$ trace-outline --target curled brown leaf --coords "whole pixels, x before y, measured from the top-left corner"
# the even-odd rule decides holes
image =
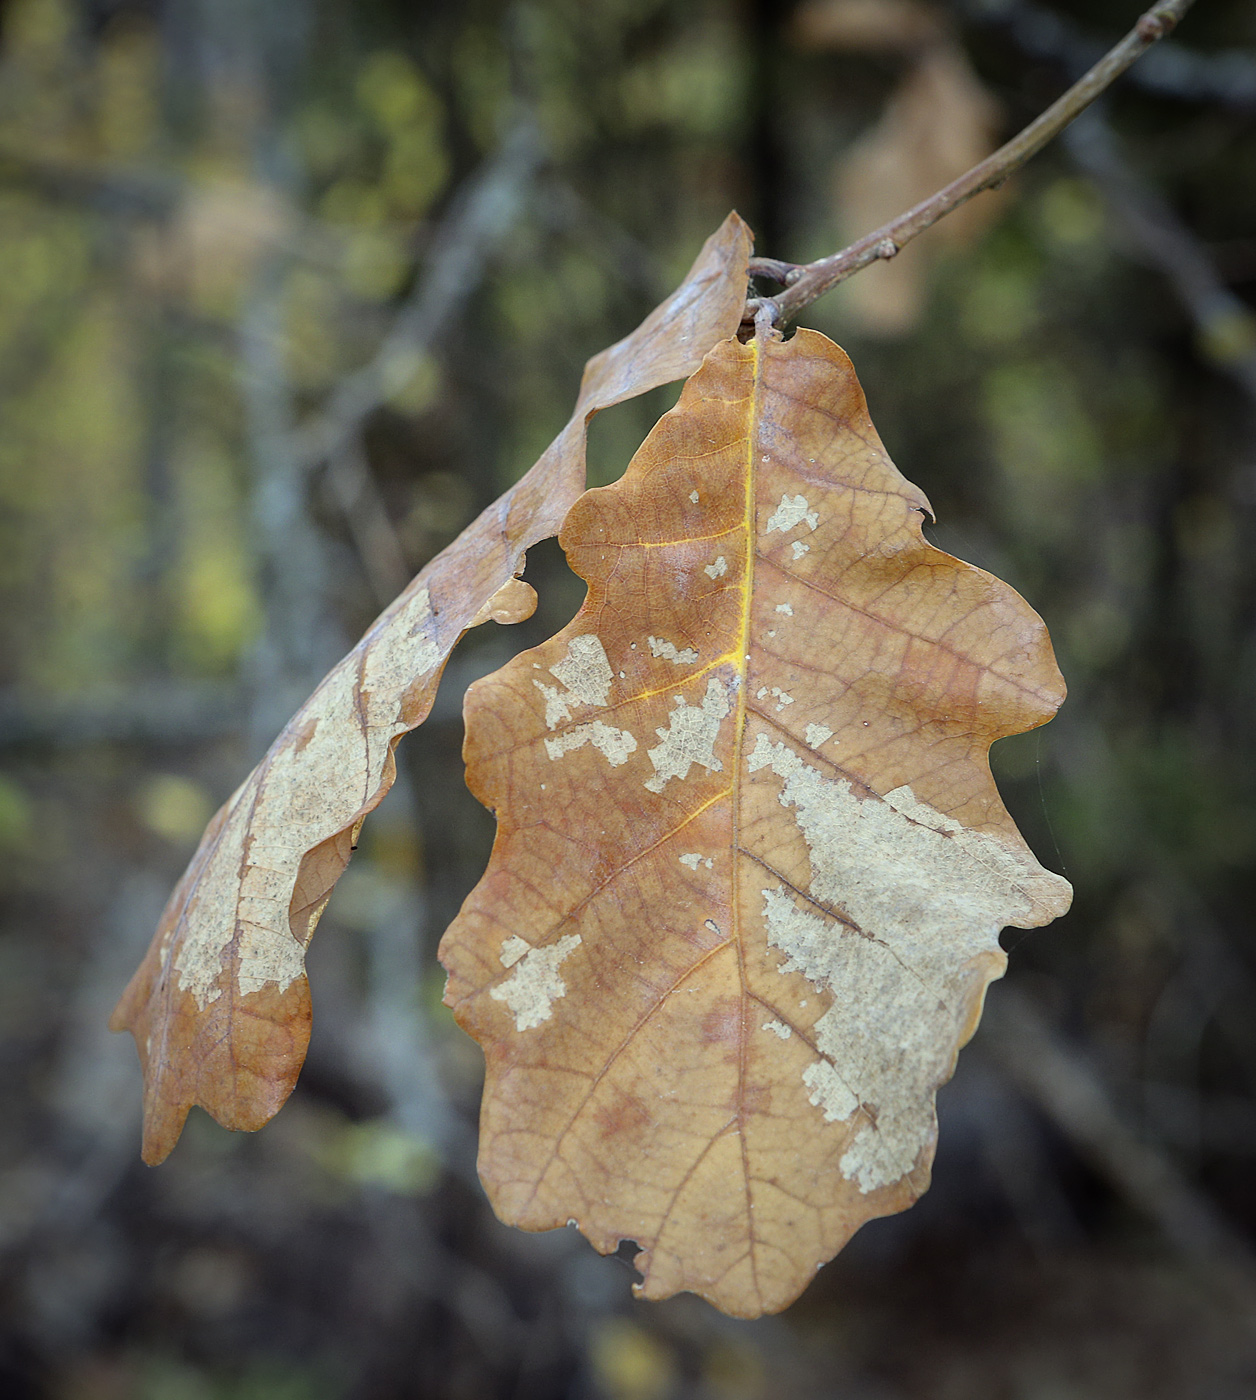
[[[351,855],[362,821],[387,792],[395,776],[394,748],[399,738],[427,718],[445,661],[465,629],[497,611],[502,622],[521,618],[526,595],[512,588],[530,546],[555,532],[584,485],[586,424],[597,411],[693,372],[710,346],[736,329],[744,306],[750,233],[732,214],[706,244],[682,285],[628,337],[589,360],[571,420],[533,468],[426,566],[320,685],[209,826],[184,878],[172,895],[149,951],[114,1012],[111,1025],[134,1034],[144,1072],[144,1159],[156,1163],[170,1153],[191,1105],[200,1104],[227,1128],[257,1129],[278,1110],[295,1083],[308,1043],[311,1010],[303,957],[314,927]]]

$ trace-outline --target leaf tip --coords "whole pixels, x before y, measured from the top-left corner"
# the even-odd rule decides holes
[[[145,1105],[144,1121],[141,1145],[141,1158],[145,1165],[153,1167],[160,1165],[167,1159],[179,1141],[191,1105],[161,1103],[151,1097]]]

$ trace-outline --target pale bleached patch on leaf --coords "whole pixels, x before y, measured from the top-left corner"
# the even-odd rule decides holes
[[[557,760],[565,754],[580,749],[589,743],[607,759],[612,767],[622,766],[638,747],[636,739],[630,732],[610,726],[600,720],[587,724],[578,725],[555,738],[546,738],[543,743],[551,760]]]
[[[791,545],[792,558],[796,561],[802,558],[805,554],[809,552],[810,546],[800,541],[794,541]]]
[[[833,736],[834,731],[826,725],[812,723],[807,725],[805,732],[805,741],[810,748],[814,749],[818,748]]]
[[[700,706],[689,706],[683,697],[677,695],[667,730],[655,729],[662,743],[646,751],[655,769],[655,775],[645,781],[645,788],[660,794],[670,778],[686,779],[692,763],[700,764],[712,772],[722,771],[722,763],[715,755],[714,748],[720,724],[730,713],[731,705],[728,686],[713,677],[708,682],[707,691]]]
[[[704,572],[713,580],[723,576],[727,571],[727,562],[724,556],[718,556],[712,565],[705,566]]]
[[[590,634],[572,638],[566,659],[550,668],[552,674],[565,685],[574,698],[584,705],[606,705],[608,698],[609,688],[613,675],[603,644],[597,636]]]
[[[177,950],[173,962],[180,988],[190,993],[195,999],[198,1009],[203,1010],[221,995],[222,989],[218,984],[223,970],[222,955],[231,940],[226,937],[211,944],[202,938],[186,940]]]
[[[282,993],[303,974],[305,949],[292,935],[262,925],[243,925],[238,945],[237,986],[241,997],[260,991],[269,984],[275,984]]]
[[[567,988],[558,971],[560,966],[583,942],[578,934],[570,934],[547,947],[530,949],[514,963],[510,978],[490,989],[491,998],[506,1004],[515,1017],[516,1030],[523,1031],[536,1028],[552,1017],[552,1003],[566,994]]]
[[[805,1085],[810,1089],[809,1100],[812,1105],[821,1109],[826,1122],[847,1121],[859,1106],[859,1102],[829,1061],[822,1059],[812,1063],[803,1071],[802,1078]]]
[[[524,939],[516,935],[510,937],[503,941],[499,957],[503,967],[510,968],[529,952],[532,946]]]
[[[421,587],[405,604],[392,623],[397,636],[392,646],[368,650],[362,673],[361,688],[381,712],[370,716],[372,723],[388,723],[396,718],[396,701],[390,698],[399,690],[430,674],[444,658],[442,650],[432,636],[432,613],[428,587]]]
[[[185,910],[173,962],[179,989],[189,992],[202,1012],[221,997],[224,970],[234,963],[237,992],[243,997],[273,984],[282,993],[303,974],[304,945],[290,931],[287,907],[305,851],[334,835],[339,823],[324,794],[344,786],[363,795],[381,787],[392,741],[407,728],[398,698],[409,684],[421,683],[444,659],[432,637],[433,623],[429,590],[421,586],[394,615],[395,644],[366,653],[360,674],[344,664],[331,673],[311,700],[290,744],[276,746],[265,773],[263,794],[255,792],[263,780],[258,769],[232,798],[221,832],[209,855],[198,898]],[[316,913],[308,923],[309,934],[317,920]]]
[[[777,604],[775,610],[776,613],[788,616],[793,616],[793,608],[788,602]]]
[[[650,636],[647,640],[653,656],[658,659],[665,659],[670,661],[674,664],[692,664],[698,660],[698,652],[690,647],[679,651],[675,644],[667,640]]]
[[[566,658],[548,669],[562,685],[562,691],[535,679],[533,684],[542,693],[546,707],[546,725],[550,730],[571,719],[572,705],[601,706],[606,705],[613,674],[604,648],[598,636],[588,634],[571,639]]]
[[[761,1029],[766,1031],[770,1031],[782,1040],[788,1040],[792,1033],[790,1027],[775,1018],[764,1023]]]
[[[813,532],[818,526],[818,513],[810,509],[807,499],[800,494],[792,497],[786,494],[782,496],[780,504],[767,522],[765,533],[776,531],[788,532],[804,521]]]
[[[933,1096],[970,1018],[974,968],[1003,960],[997,939],[1000,928],[1032,917],[1033,907],[1024,885],[1041,882],[1044,874],[1019,853],[990,836],[968,829],[916,799],[908,786],[881,797],[857,795],[847,780],[825,778],[783,743],[772,743],[760,732],[747,763],[752,773],[768,766],[783,782],[780,805],[793,809],[809,850],[812,874],[808,892],[817,903],[835,911],[826,917],[798,908],[783,889],[763,893],[769,942],[788,955],[783,971],[799,970],[813,983],[834,993],[835,1003],[815,1026],[815,1041],[846,1087],[875,1110],[875,1120],[860,1127],[839,1166],[865,1193],[898,1180],[912,1169],[933,1132]],[[825,1114],[844,1117],[822,1096]]]

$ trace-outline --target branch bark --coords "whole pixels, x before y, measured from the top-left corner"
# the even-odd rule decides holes
[[[1174,29],[1195,0],[1162,0],[1142,15],[1133,29],[1038,118],[997,151],[932,196],[837,253],[806,265],[787,265],[773,259],[751,259],[751,274],[786,282],[785,290],[773,298],[751,298],[744,319],[752,322],[762,308],[774,309],[776,324],[784,324],[834,286],[875,261],[892,258],[911,240],[981,191],[997,187],[1053,139],[1156,42]]]
[[[1131,73],[1131,82],[1145,91],[1160,97],[1184,102],[1226,106],[1247,113],[1256,108],[1256,53],[1236,48],[1198,52],[1170,41],[1159,44]],[[1030,0],[1015,0],[992,7],[987,0],[963,0],[959,13],[966,22],[987,29],[1003,29],[1026,56],[1063,64],[1071,79],[1081,74],[1102,56],[1105,48],[1073,21]]]
[[[1124,157],[1114,133],[1096,108],[1068,132],[1064,142],[1072,159],[1084,171],[1128,235],[1135,252],[1165,276],[1196,325],[1199,348],[1209,360],[1228,374],[1256,404],[1256,315],[1223,283],[1208,253],[1164,199],[1140,181]]]
[[[979,1040],[994,1060],[1128,1203],[1156,1225],[1176,1253],[1200,1267],[1249,1310],[1256,1295],[1256,1262],[1246,1241],[1163,1151],[1144,1141],[1122,1120],[1104,1084],[1083,1056],[1056,1037],[1030,1002],[1011,987],[1001,987],[997,996],[989,998]]]
[[[1164,1153],[1140,1139],[1122,1119],[1101,1080],[1081,1055],[1054,1036],[1031,1002],[1006,986],[987,1003],[980,1034],[982,1044],[1030,1098],[1134,1208],[1154,1222],[1177,1252],[1203,1265],[1232,1272],[1248,1297],[1256,1287],[1256,1262],[1242,1237]]]

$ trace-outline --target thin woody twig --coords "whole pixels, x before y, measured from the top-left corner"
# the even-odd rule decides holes
[[[253,695],[250,741],[259,754],[343,647],[330,607],[332,567],[324,537],[310,511],[307,484],[295,447],[294,397],[282,351],[282,305],[289,255],[275,252],[263,259],[240,320],[239,353],[247,435],[253,466],[250,512],[263,624],[247,663]]]
[[[755,259],[751,271],[761,276],[793,278],[783,292],[771,299],[779,310],[778,324],[784,324],[831,288],[873,262],[893,258],[904,245],[979,192],[997,187],[1047,144],[1151,46],[1175,28],[1194,0],[1162,0],[1141,17],[1134,28],[1079,80],[1032,123],[993,154],[929,198],[835,254],[800,267],[766,259]]]
[[[1256,54],[1244,49],[1199,52],[1169,41],[1158,45],[1130,74],[1131,83],[1156,96],[1184,102],[1218,104],[1246,112],[1256,107]],[[968,22],[986,28],[1003,28],[1026,56],[1058,62],[1071,71],[1070,77],[1081,74],[1102,56],[1105,47],[1066,17],[1026,0],[963,0],[958,13]]]
[[[406,586],[413,572],[408,565],[405,553],[370,470],[365,446],[360,433],[351,438],[329,461],[326,478],[347,526],[364,573],[379,606],[384,608]]]
[[[1205,249],[1162,198],[1140,181],[1123,156],[1115,135],[1096,109],[1071,129],[1064,140],[1070,156],[1088,176],[1129,237],[1136,251],[1167,278],[1196,325],[1200,350],[1256,401],[1256,317],[1222,281]]]
[[[767,278],[786,286],[797,280],[804,270],[804,266],[766,257],[752,257],[749,262],[749,272],[751,276]]]
[[[244,725],[248,697],[242,687],[234,683],[177,681],[164,677],[147,677],[128,686],[103,687],[66,696],[21,690],[15,687],[0,689],[0,750],[49,746],[68,747],[109,743],[176,747],[236,735]]]
[[[565,180],[552,175],[538,190],[535,214],[552,231],[579,238],[589,253],[603,263],[618,278],[656,302],[668,295],[673,285],[671,278],[646,244],[596,207]]]
[[[1031,1002],[1010,988],[1002,988],[986,1007],[980,1041],[1011,1077],[1128,1202],[1158,1226],[1169,1243],[1183,1256],[1209,1266],[1228,1269],[1248,1290],[1256,1289],[1256,1264],[1246,1243],[1214,1206],[1160,1150],[1139,1138],[1121,1118],[1101,1080],[1077,1051],[1067,1046],[1052,1033]]]

